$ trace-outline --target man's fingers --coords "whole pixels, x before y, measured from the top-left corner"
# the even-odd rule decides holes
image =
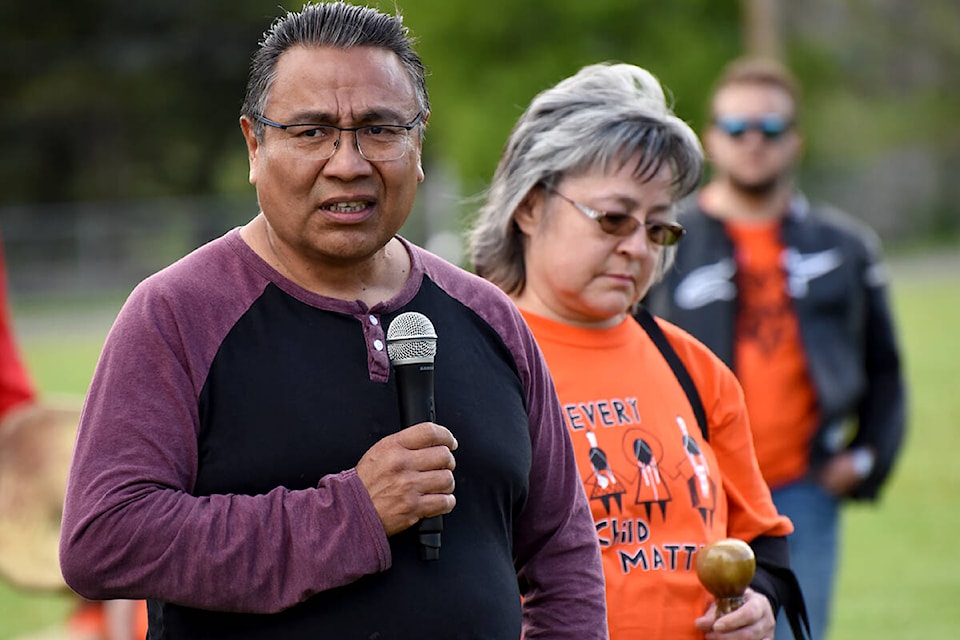
[[[458,445],[454,435],[446,428],[433,422],[424,422],[402,430],[395,435],[398,444],[408,449],[415,450],[436,446],[442,446],[455,451]]]
[[[420,519],[448,514],[452,512],[456,504],[456,497],[452,494],[431,494],[422,497],[420,503]]]
[[[409,457],[411,468],[421,471],[440,470],[445,470],[451,472],[456,468],[456,461],[450,449],[445,446],[433,446],[428,448],[423,449],[410,453]]]
[[[457,464],[452,451],[458,445],[449,429],[431,422],[423,422],[386,437],[366,452],[357,465],[357,474],[369,493],[388,535],[404,530],[420,519],[450,513],[457,502],[453,494],[455,483],[453,471]]]
[[[451,494],[455,489],[455,480],[452,471],[445,469],[440,470],[426,471],[419,474],[419,487],[421,494],[425,495],[436,494]]]

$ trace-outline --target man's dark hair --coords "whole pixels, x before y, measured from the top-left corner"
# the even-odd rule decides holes
[[[277,62],[283,53],[293,47],[331,47],[345,49],[362,46],[375,47],[390,50],[399,57],[415,88],[419,111],[428,115],[430,108],[425,79],[426,70],[419,56],[413,49],[414,39],[404,25],[400,13],[389,15],[370,8],[339,2],[306,4],[300,12],[289,12],[277,19],[265,33],[258,49],[252,58],[248,83],[241,113],[253,119],[264,113],[276,71]],[[262,137],[263,123],[256,122],[254,131],[258,139]]]
[[[781,89],[789,95],[793,104],[794,118],[799,115],[800,85],[793,73],[782,63],[772,58],[754,57],[742,57],[734,60],[727,64],[714,84],[710,94],[709,111],[708,116],[711,121],[716,114],[713,112],[716,95],[723,89],[729,86],[744,84],[764,85]]]

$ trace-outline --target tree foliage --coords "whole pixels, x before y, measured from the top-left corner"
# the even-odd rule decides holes
[[[526,0],[488,0],[468,8],[458,3],[456,11],[438,11],[438,7],[447,5],[436,0],[408,0],[402,4],[406,21],[421,40],[420,51],[432,71],[430,86],[435,109],[430,123],[431,152],[444,160],[454,160],[467,184],[482,184],[492,173],[501,149],[515,121],[535,94],[574,72],[584,65],[602,61],[625,61],[643,66],[656,74],[675,96],[686,96],[674,106],[681,115],[692,118],[701,112],[704,79],[717,70],[716,63],[737,53],[739,44],[738,17],[735,5],[704,0],[679,0],[672,3],[612,0]]]
[[[233,195],[248,192],[245,149],[237,125],[250,56],[262,34],[283,8],[297,10],[303,3],[271,0],[205,0],[197,3],[150,0],[61,0],[42,6],[11,2],[0,5],[0,130],[4,152],[0,157],[0,205],[137,199],[184,195]],[[700,129],[707,90],[722,64],[741,52],[739,3],[692,0],[668,2],[608,0],[370,0],[371,6],[403,14],[431,74],[428,80],[433,104],[425,151],[427,164],[452,172],[468,194],[480,190],[492,174],[504,141],[521,111],[536,93],[589,63],[616,59],[642,65],[657,75],[674,97],[676,112]],[[923,144],[943,166],[956,166],[960,135],[955,115],[960,99],[955,71],[960,53],[960,11],[951,0],[930,0],[919,5],[908,0],[812,0],[802,3],[783,2],[785,49],[806,88],[809,162],[814,172],[853,161],[868,162],[898,145]]]

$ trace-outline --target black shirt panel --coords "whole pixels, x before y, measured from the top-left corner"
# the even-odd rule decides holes
[[[151,628],[164,631],[156,638],[267,638],[283,629],[283,638],[518,638],[520,634],[520,598],[512,555],[513,518],[522,510],[528,486],[531,446],[523,388],[513,358],[495,330],[472,311],[426,278],[410,303],[379,320],[385,328],[398,313],[415,310],[431,318],[438,335],[435,363],[435,401],[437,422],[451,429],[458,441],[455,472],[457,507],[445,517],[439,561],[420,561],[415,528],[391,537],[392,568],[342,587],[322,592],[276,615],[221,613],[151,602]],[[369,346],[357,317],[311,306],[270,285],[231,329],[216,354],[200,397],[199,467],[194,495],[266,493],[276,488],[299,489],[315,487],[323,476],[353,468],[370,445],[401,428],[395,375],[385,383],[371,379],[367,363]]]

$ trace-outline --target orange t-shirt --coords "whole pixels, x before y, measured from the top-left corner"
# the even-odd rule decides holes
[[[740,306],[737,318],[734,367],[744,391],[760,469],[769,485],[774,488],[803,476],[808,469],[810,442],[816,430],[818,416],[815,392],[809,378],[797,317],[789,298],[787,277],[783,262],[783,246],[779,238],[779,223],[757,225],[727,224],[727,230],[734,241]]]
[[[684,640],[703,639],[693,623],[708,607],[711,597],[699,582],[695,569],[696,552],[705,544],[729,536],[749,541],[760,535],[786,535],[793,529],[788,519],[778,515],[757,467],[739,385],[730,370],[701,344],[680,329],[661,320],[661,326],[698,385],[710,426],[710,443],[705,442],[683,390],[666,361],[638,323],[631,317],[612,329],[598,330],[577,328],[524,312],[554,379],[572,439],[579,470],[591,506],[600,543],[606,583],[609,629],[612,640],[643,639]]]

